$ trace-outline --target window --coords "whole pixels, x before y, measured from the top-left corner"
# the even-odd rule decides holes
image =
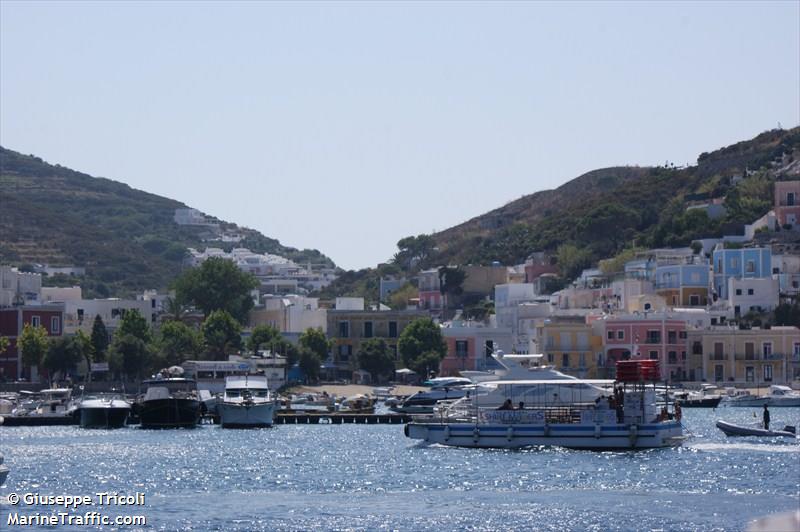
[[[554,355],[551,353],[547,353],[548,363],[554,363]]]
[[[752,366],[747,366],[745,371],[746,375],[746,382],[754,382],[754,367]]]
[[[668,354],[668,362],[671,364],[676,364],[678,360],[677,357],[677,352],[675,351],[669,351]]]
[[[765,382],[769,382],[773,380],[773,368],[771,364],[768,364],[763,366],[763,379]]]
[[[770,342],[764,342],[762,346],[762,350],[764,357],[765,360],[769,358],[772,354],[772,343]]]
[[[721,342],[715,342],[714,345],[714,359],[718,360],[722,360],[724,357],[724,344]]]
[[[372,338],[373,336],[373,322],[371,321],[365,321],[364,324],[364,337],[367,338]]]
[[[755,344],[751,342],[747,342],[746,344],[745,342],[745,360],[755,360]]]
[[[617,339],[619,340],[623,340],[624,338],[624,330],[618,330],[617,333]]]
[[[722,260],[720,259],[717,260],[717,265],[716,272],[718,273],[722,273]]]
[[[696,283],[700,282],[700,276],[699,272],[692,272],[690,276],[691,282]]]
[[[645,343],[650,344],[656,344],[661,342],[661,331],[657,330],[648,330]]]
[[[644,308],[645,311],[647,311],[651,310],[652,306],[650,303],[645,303]]]
[[[350,356],[352,353],[352,345],[339,345],[338,348],[339,361],[348,361]]]
[[[31,319],[31,326],[33,327],[37,327],[41,326],[41,320],[40,316],[32,316]]]
[[[456,357],[461,358],[467,358],[468,354],[468,341],[464,340],[457,340],[455,343],[455,351]]]
[[[608,340],[612,340],[615,338],[614,331],[610,330],[607,333],[607,338]]]
[[[703,347],[701,342],[699,341],[694,341],[692,345],[692,354],[695,355],[702,355],[703,353]]]
[[[748,273],[755,273],[755,262],[752,260],[748,260],[746,261],[745,272]]]
[[[730,261],[731,267],[732,269],[736,269],[738,266],[738,258],[734,257],[732,257]]]
[[[658,355],[658,351],[652,350],[650,351],[649,352],[649,359],[654,360],[658,360],[659,356]]]
[[[80,324],[81,323],[82,323],[84,316],[84,309],[77,309],[77,316]]]
[[[800,343],[794,343],[793,346],[793,353],[795,358],[800,357]]]
[[[390,338],[396,338],[398,335],[398,331],[397,322],[395,321],[390,321],[388,324],[388,334]]]
[[[54,334],[59,334],[60,332],[60,318],[56,316],[52,316],[54,317],[51,317],[51,333]]]
[[[339,322],[338,323],[338,336],[341,338],[349,338],[349,322],[347,321],[341,321]]]
[[[791,192],[787,193],[787,201],[786,205],[789,206],[794,206],[796,201],[794,192]]]
[[[748,288],[748,295],[754,295],[754,289],[750,288],[749,290]]]
[[[491,356],[494,352],[494,344],[492,340],[486,340],[484,346],[485,356]]]
[[[722,381],[724,378],[724,366],[722,365],[715,365],[714,372],[714,377],[715,381]]]
[[[700,304],[700,300],[699,295],[690,295],[690,305],[693,306],[699,306]]]
[[[676,344],[677,342],[677,332],[672,330],[668,331],[668,343],[671,344]]]
[[[773,268],[772,271],[773,274],[779,274],[780,272],[780,268]]]
[[[586,366],[586,354],[584,353],[580,353],[579,356],[579,364],[580,368],[585,368]]]
[[[570,360],[569,359],[569,354],[567,353],[563,353],[562,356],[562,367],[569,367]]]
[[[679,333],[678,334],[680,339],[687,339],[687,332],[685,331],[679,331]]]
[[[740,296],[742,295],[742,289],[736,289],[735,291],[735,295]]]
[[[686,351],[682,351],[681,354],[681,360],[683,360],[685,361],[687,357],[686,355]]]

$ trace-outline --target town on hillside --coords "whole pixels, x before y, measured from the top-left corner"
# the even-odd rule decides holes
[[[247,249],[188,251],[187,271],[195,271],[211,259],[231,264],[250,278],[235,340],[215,350],[203,349],[202,339],[175,348],[163,362],[187,365],[198,359],[251,363],[271,368],[271,387],[304,380],[368,383],[391,381],[418,382],[432,376],[457,376],[460,372],[496,369],[498,353],[542,354],[542,363],[579,378],[613,378],[617,361],[642,359],[657,360],[663,379],[686,386],[714,383],[727,386],[754,387],[800,382],[800,181],[777,181],[774,188],[774,206],[769,213],[745,227],[744,234],[694,240],[689,248],[643,249],[619,260],[610,257],[564,285],[556,258],[544,252],[532,252],[523,264],[449,265],[417,271],[411,279],[400,273],[381,277],[378,302],[359,297],[313,298],[337,277],[333,270],[302,266],[275,255],[250,253]],[[100,322],[107,346],[132,311],[136,312],[155,334],[175,320],[200,332],[209,312],[180,302],[174,293],[145,292],[134,299],[83,299],[80,287],[46,287],[41,283],[48,270],[28,271],[0,265],[0,338],[0,381],[33,384],[57,377],[74,381],[111,379],[111,372],[131,369],[98,357],[86,362],[76,359],[60,372],[26,362],[20,342],[26,328],[38,328],[51,338],[95,335]],[[434,362],[411,364],[400,342],[405,330],[421,319],[437,324],[444,346]],[[290,354],[309,330],[323,331],[326,338],[320,358],[309,366]],[[376,372],[373,358],[361,354],[378,349],[388,356],[394,372]],[[195,212],[176,212],[176,223],[206,223]],[[279,332],[279,342],[248,341],[268,330]],[[706,210],[709,218],[719,214],[720,206],[712,202],[687,207]],[[79,277],[84,268],[77,266],[54,272]],[[166,339],[154,349],[168,349]]]

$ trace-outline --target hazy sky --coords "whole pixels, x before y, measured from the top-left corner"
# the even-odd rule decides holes
[[[0,143],[6,147],[180,201],[225,220],[257,229],[291,247],[317,247],[346,269],[371,266],[392,256],[401,237],[447,228],[529,193],[555,187],[591,169],[620,164],[694,163],[699,153],[742,140],[779,125],[790,127],[800,124],[800,2],[620,3],[432,3],[102,2],[1,2],[0,7]]]

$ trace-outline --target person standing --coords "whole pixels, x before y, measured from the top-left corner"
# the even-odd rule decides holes
[[[770,415],[768,408],[766,404],[764,404],[763,409],[763,421],[764,429],[769,431]]]

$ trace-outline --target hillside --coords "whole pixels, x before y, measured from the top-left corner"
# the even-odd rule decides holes
[[[800,126],[792,129],[767,131],[750,140],[699,155],[697,164],[689,167],[617,167],[594,170],[578,177],[553,190],[540,191],[520,198],[492,211],[430,236],[426,249],[401,249],[391,265],[403,268],[407,277],[422,268],[451,264],[488,264],[496,261],[508,265],[522,263],[533,251],[545,251],[560,259],[561,274],[570,280],[583,268],[632,248],[678,246],[689,246],[694,239],[740,233],[744,224],[753,222],[771,209],[773,200],[772,182],[781,179],[797,179],[800,174]],[[323,295],[359,295],[375,300],[380,272],[371,269],[342,275]],[[725,216],[712,220],[701,210],[687,210],[688,206],[716,199],[727,209]]]
[[[796,160],[800,154],[800,127],[789,130],[772,130],[746,141],[699,156],[697,165],[685,168],[665,167],[619,167],[596,170],[578,177],[556,189],[534,193],[454,227],[432,235],[439,251],[435,259],[441,263],[485,263],[496,260],[506,264],[520,263],[534,250],[556,252],[563,244],[571,244],[588,252],[592,261],[612,256],[626,247],[688,246],[694,238],[720,236],[723,231],[733,231],[765,214],[772,206],[772,181],[788,177],[782,170],[781,159]],[[722,197],[728,214],[720,220],[709,220],[702,211],[685,211],[691,200],[707,200]],[[733,177],[746,175],[736,184]]]
[[[173,219],[175,208],[187,208],[183,203],[131,188],[127,185],[104,178],[97,178],[0,147],[0,263],[21,266],[39,263],[54,266],[85,266],[87,275],[81,282],[86,297],[128,296],[148,288],[165,288],[179,272],[187,247],[202,249],[207,246],[230,248],[233,244],[203,242],[200,237],[206,229],[195,226],[179,226]],[[284,246],[254,230],[244,228],[208,217],[222,227],[235,230],[246,238],[236,246],[247,247],[256,252],[282,255],[300,262],[324,263],[333,266],[333,262],[316,250],[299,250]],[[45,278],[45,284],[72,284],[72,279]]]

